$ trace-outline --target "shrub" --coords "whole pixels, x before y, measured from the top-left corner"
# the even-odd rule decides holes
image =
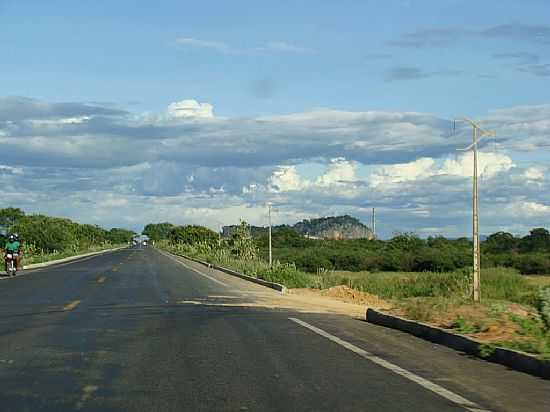
[[[194,244],[202,242],[209,244],[212,244],[217,242],[220,236],[215,232],[205,227],[194,225],[188,225],[186,226],[178,226],[171,229],[169,235],[170,242],[173,244],[181,243],[188,244]]]
[[[545,324],[547,329],[550,329],[550,286],[546,286],[539,289],[537,300],[537,308]]]

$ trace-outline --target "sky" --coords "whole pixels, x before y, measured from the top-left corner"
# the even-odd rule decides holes
[[[307,218],[350,213],[369,224],[372,207],[376,208],[378,236],[385,238],[399,232],[414,232],[422,236],[468,236],[471,231],[471,203],[472,153],[459,151],[471,143],[471,127],[457,120],[467,116],[498,135],[480,141],[481,232],[487,234],[502,230],[523,236],[532,228],[550,225],[550,3],[546,0],[459,1],[449,0],[238,1],[93,1],[0,1],[0,183],[3,189],[0,207],[19,207],[30,213],[44,213],[108,227],[121,226],[139,231],[146,223],[168,221],[178,224],[204,224],[214,229],[243,220],[261,226],[267,223],[266,203],[274,203],[274,223],[292,223]]]

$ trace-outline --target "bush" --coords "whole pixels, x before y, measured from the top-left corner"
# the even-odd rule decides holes
[[[550,259],[547,255],[539,254],[527,254],[518,256],[516,260],[512,263],[514,267],[524,274],[545,274],[550,273]]]
[[[205,227],[194,225],[188,225],[186,226],[179,226],[172,228],[169,234],[169,239],[172,244],[182,243],[187,244],[194,244],[202,242],[209,244],[212,244],[217,242],[220,236],[215,232]]]
[[[537,300],[537,307],[545,324],[547,329],[550,329],[550,286],[540,288],[538,293]]]

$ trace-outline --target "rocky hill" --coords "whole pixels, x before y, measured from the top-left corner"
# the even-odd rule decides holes
[[[314,219],[304,220],[294,225],[293,229],[304,236],[327,239],[335,239],[337,240],[348,239],[373,238],[372,230],[357,219],[348,215],[343,216],[327,217]]]
[[[343,216],[327,217],[303,220],[292,226],[287,225],[273,226],[273,232],[284,228],[288,228],[292,229],[306,237],[322,239],[334,239],[338,240],[349,239],[373,238],[372,230],[357,219],[348,215]],[[254,237],[263,235],[267,232],[267,228],[263,227],[251,226],[251,232]],[[237,226],[223,226],[223,236],[226,237],[232,234]]]

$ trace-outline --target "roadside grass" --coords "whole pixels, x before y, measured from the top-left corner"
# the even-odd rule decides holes
[[[93,252],[97,252],[125,245],[113,245],[109,243],[106,243],[102,245],[94,245],[84,248],[78,248],[74,247],[67,250],[57,251],[50,253],[43,253],[42,251],[30,250],[25,252],[23,256],[23,264],[27,265],[39,263],[43,263],[51,261]]]
[[[325,289],[342,285],[374,295],[390,303],[392,312],[410,319],[426,322],[463,334],[475,337],[487,344],[487,355],[496,345],[524,351],[545,359],[550,359],[550,285],[550,276],[522,276],[517,270],[509,268],[491,268],[482,270],[482,303],[473,305],[471,301],[471,273],[468,269],[445,273],[431,272],[414,273],[408,272],[362,272],[328,271],[312,274],[299,271],[295,265],[275,263],[272,267],[260,259],[245,260],[236,258],[226,248],[215,249],[183,244],[172,245],[167,242],[159,242],[157,246],[172,253],[189,256],[238,271],[247,275],[282,284],[289,288],[308,288]]]
[[[251,259],[247,260],[239,259],[231,255],[227,249],[221,248],[217,249],[203,248],[199,245],[195,246],[181,243],[173,245],[167,242],[158,242],[157,247],[168,251],[177,255],[184,255],[195,258],[230,269],[243,273],[247,275],[268,281],[282,284],[289,288],[296,288],[319,287],[315,283],[315,279],[310,275],[296,269],[295,265],[286,263],[282,264],[277,262],[271,267],[265,262],[259,259]]]
[[[523,275],[523,276],[528,282],[529,283],[536,286],[543,286],[550,285],[550,275]]]

